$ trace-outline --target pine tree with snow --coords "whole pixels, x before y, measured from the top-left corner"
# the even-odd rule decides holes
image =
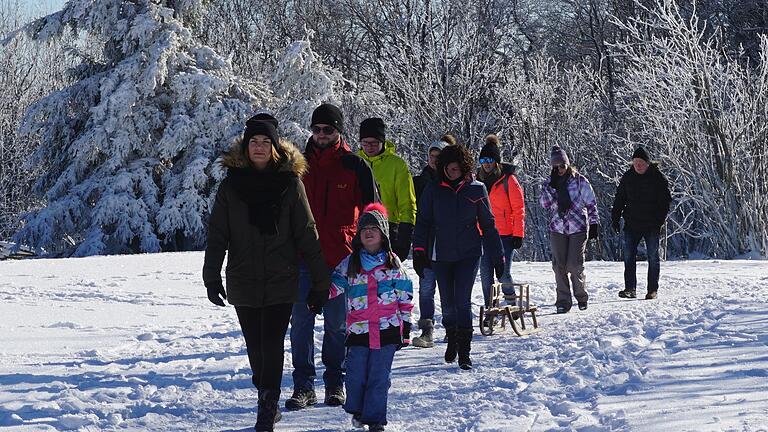
[[[240,134],[244,120],[267,99],[268,91],[236,78],[229,63],[209,48],[195,42],[184,20],[201,16],[202,8],[200,1],[148,0],[70,0],[62,11],[37,20],[27,27],[28,34],[40,41],[61,36],[67,30],[86,34],[104,42],[100,60],[83,63],[78,69],[78,82],[44,98],[30,108],[19,132],[41,143],[29,161],[32,165],[45,163],[51,167],[37,182],[34,190],[44,198],[46,206],[27,215],[14,240],[54,253],[66,251],[76,256],[199,249],[204,245],[208,211],[218,182],[224,174],[214,159]]]
[[[302,147],[308,135],[308,129],[312,112],[323,103],[332,103],[340,105],[342,87],[344,83],[341,73],[325,65],[313,51],[308,40],[295,41],[287,47],[277,65],[270,81],[270,88],[277,102],[274,107],[275,116],[281,120],[281,129],[285,137]]]

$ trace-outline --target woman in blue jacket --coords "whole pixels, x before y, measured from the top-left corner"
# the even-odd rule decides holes
[[[449,363],[455,361],[458,353],[459,364],[462,369],[471,369],[470,353],[472,332],[471,293],[477,273],[481,255],[486,254],[493,258],[494,269],[498,278],[502,275],[504,268],[502,246],[491,209],[487,191],[483,183],[472,180],[471,174],[474,170],[474,160],[466,148],[458,145],[444,147],[438,158],[437,165],[438,181],[427,185],[419,201],[413,245],[413,265],[420,278],[424,269],[430,262],[438,283],[443,315],[442,319],[448,341],[444,360]],[[432,237],[428,235],[432,227]],[[428,249],[431,256],[427,256]]]

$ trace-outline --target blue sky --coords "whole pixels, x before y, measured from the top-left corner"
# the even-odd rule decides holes
[[[23,11],[31,16],[39,16],[57,11],[63,8],[63,7],[67,0],[19,0]]]

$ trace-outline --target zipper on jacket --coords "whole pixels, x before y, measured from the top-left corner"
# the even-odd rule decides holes
[[[326,180],[325,186],[324,207],[324,211],[323,213],[325,217],[329,214],[327,213],[328,207],[329,185],[329,181]]]

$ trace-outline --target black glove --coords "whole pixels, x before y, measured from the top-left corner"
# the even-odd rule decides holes
[[[617,220],[616,220],[612,222],[612,229],[618,234],[620,231],[620,222]]]
[[[523,242],[523,238],[514,236],[511,239],[511,248],[513,249],[517,249],[521,248]]]
[[[397,231],[397,236],[396,240],[397,244],[394,248],[395,254],[399,257],[401,261],[405,261],[408,257],[411,248],[411,244],[413,228],[413,224],[403,223],[399,223]]]
[[[503,277],[505,264],[504,261],[504,257],[503,255],[494,258],[493,263],[494,271],[496,276],[496,280],[501,279],[502,275]]]
[[[590,240],[597,239],[599,236],[599,225],[597,224],[591,224],[589,227],[588,235],[588,239]]]
[[[411,344],[410,335],[410,327],[406,327],[403,331],[402,337],[402,341],[398,346],[396,350],[399,350],[408,346]],[[405,326],[406,324],[407,323],[402,324]]]
[[[412,255],[413,267],[415,271],[420,278],[424,277],[424,268],[430,268],[430,263],[425,251],[420,249],[421,250],[414,250]]]
[[[312,291],[309,292],[307,300],[307,304],[308,308],[313,314],[317,315],[321,313],[324,305],[328,299],[329,294],[328,290],[318,291]]]
[[[217,281],[215,282],[210,282],[206,284],[207,294],[209,301],[214,304],[220,306],[225,306],[224,299],[226,299],[226,294],[225,290],[221,281]]]

